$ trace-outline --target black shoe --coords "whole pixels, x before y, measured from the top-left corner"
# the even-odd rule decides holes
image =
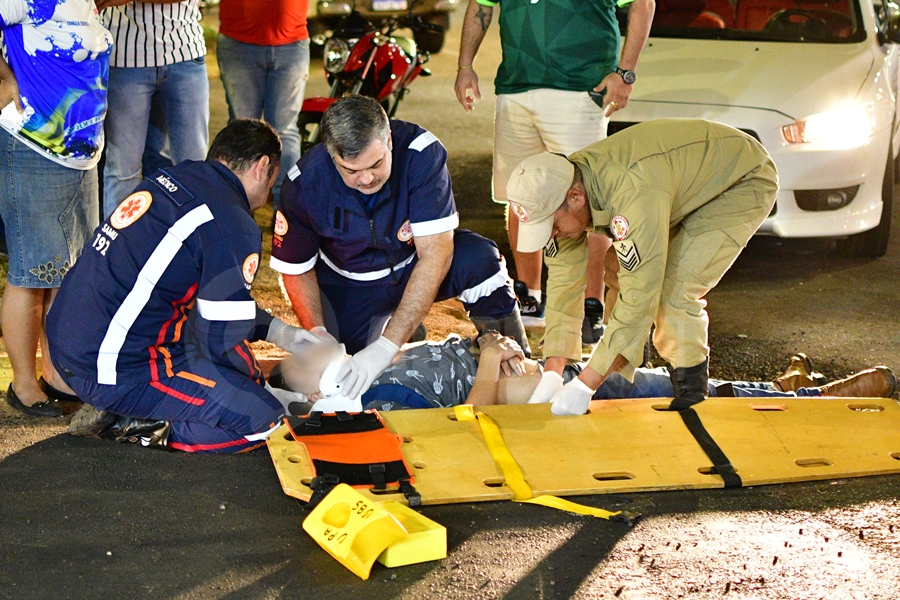
[[[604,329],[603,320],[604,308],[602,303],[597,298],[586,298],[584,305],[584,316],[582,328],[582,343],[585,345],[592,345],[598,343],[602,336]]]
[[[410,343],[416,343],[425,341],[427,338],[427,330],[424,323],[420,323],[414,331],[408,341]]]
[[[81,403],[82,401],[79,397],[73,394],[69,394],[57,389],[51,385],[41,376],[38,381],[40,389],[52,400],[72,402]]]
[[[522,322],[525,327],[545,327],[545,322],[544,316],[545,310],[545,302],[537,302],[537,300],[529,294],[527,286],[523,281],[514,281],[514,291],[516,295]]]
[[[88,437],[98,439],[109,439],[103,434],[116,423],[118,417],[114,414],[104,410],[100,410],[88,404],[86,404],[74,414],[67,429],[67,433],[74,436],[83,437]]]
[[[42,417],[59,417],[63,415],[62,410],[58,407],[54,401],[49,400],[36,403],[30,406],[24,405],[14,392],[13,386],[11,383],[6,394],[6,401],[12,408],[26,415]]]
[[[120,443],[136,443],[142,446],[158,449],[168,450],[168,438],[171,432],[171,423],[167,421],[119,416],[114,427],[109,430],[116,433],[114,440]]]
[[[708,382],[708,372],[709,358],[700,364],[692,367],[680,368],[669,368],[669,374],[674,394],[673,402],[669,405],[669,410],[678,411],[688,408],[705,400],[709,395]]]

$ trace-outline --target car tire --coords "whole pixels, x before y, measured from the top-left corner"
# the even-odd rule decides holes
[[[881,257],[886,253],[890,235],[892,216],[892,207],[894,194],[895,168],[895,160],[889,155],[887,162],[882,184],[882,198],[883,206],[880,224],[872,229],[859,234],[853,235],[838,241],[837,248],[839,252],[858,257]]]
[[[443,13],[428,14],[422,17],[425,22],[444,27],[445,31],[437,32],[424,30],[416,31],[414,34],[415,41],[420,50],[426,51],[432,54],[439,53],[444,45],[446,32],[449,27],[450,21],[449,14]]]

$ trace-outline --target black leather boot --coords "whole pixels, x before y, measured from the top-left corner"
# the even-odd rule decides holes
[[[503,319],[489,319],[477,318],[470,315],[470,319],[478,330],[496,330],[502,335],[515,339],[522,349],[525,356],[531,358],[531,350],[519,310],[518,306],[515,306],[513,312]]]
[[[111,438],[120,443],[137,443],[145,447],[165,450],[169,450],[167,445],[169,436],[171,432],[171,423],[166,421],[147,419],[140,419],[132,417],[125,417],[119,416],[115,426],[104,432],[103,438]]]
[[[709,359],[707,358],[704,362],[692,367],[674,369],[670,367],[669,372],[675,398],[668,409],[673,411],[682,410],[705,400],[708,396],[708,371]]]

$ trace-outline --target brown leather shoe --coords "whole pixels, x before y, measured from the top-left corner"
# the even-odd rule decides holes
[[[888,367],[878,366],[860,372],[851,376],[817,388],[823,396],[845,397],[889,398],[894,394],[897,384],[897,380],[893,372]]]
[[[776,379],[773,384],[777,389],[783,392],[795,392],[801,388],[807,388],[824,385],[826,381],[824,377],[819,373],[814,372],[812,363],[808,356],[803,353],[799,353],[791,357],[789,365],[785,373]]]

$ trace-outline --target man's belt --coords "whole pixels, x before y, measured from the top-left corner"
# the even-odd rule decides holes
[[[334,271],[346,278],[357,281],[375,281],[386,277],[410,264],[416,258],[416,253],[414,252],[404,260],[391,268],[387,268],[363,273],[358,273],[345,270],[340,268],[320,250],[319,255],[324,263]]]

